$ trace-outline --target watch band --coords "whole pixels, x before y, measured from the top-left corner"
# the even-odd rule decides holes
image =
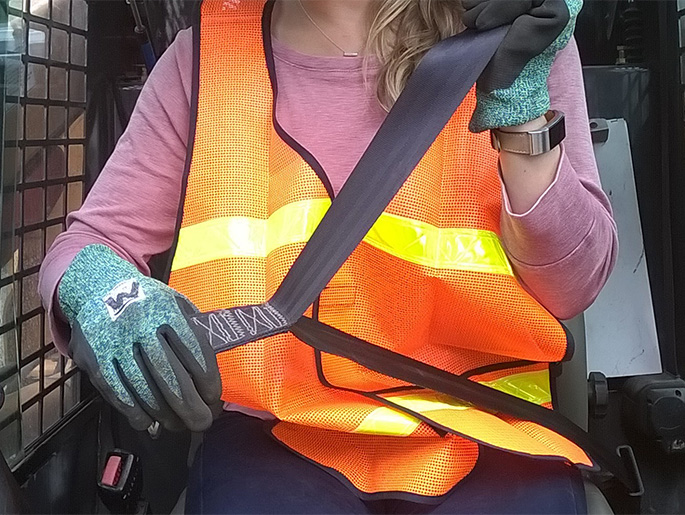
[[[563,112],[555,110],[550,110],[545,115],[548,123],[544,126],[535,130],[523,132],[511,132],[500,129],[495,129],[491,130],[491,140],[493,148],[499,151],[503,151],[525,155],[538,155],[546,153],[550,151],[561,143],[565,137],[565,117]]]

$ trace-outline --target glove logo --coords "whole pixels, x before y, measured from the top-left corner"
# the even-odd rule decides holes
[[[109,315],[112,321],[116,321],[121,315],[127,307],[136,302],[144,300],[146,298],[141,285],[136,279],[128,279],[118,284],[102,299],[107,309]]]

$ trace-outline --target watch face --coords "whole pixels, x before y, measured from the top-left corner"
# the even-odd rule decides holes
[[[566,135],[565,128],[565,121],[563,115],[556,123],[550,126],[548,130],[549,138],[550,148],[554,148],[563,141]]]

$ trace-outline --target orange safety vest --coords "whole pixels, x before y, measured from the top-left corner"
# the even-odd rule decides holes
[[[486,134],[470,134],[467,123],[475,106],[475,93],[471,92],[357,249],[351,255],[307,314],[347,333],[450,372],[551,408],[548,363],[562,360],[568,351],[564,327],[519,285],[500,243],[501,188],[496,155]],[[310,154],[285,133],[273,116],[276,86],[270,40],[271,4],[260,0],[205,0],[195,35],[195,122],[169,285],[188,296],[202,312],[264,302],[271,297],[331,203],[330,189],[320,166]],[[298,453],[331,470],[366,494],[398,491],[427,496],[441,496],[471,471],[478,457],[478,442],[527,455],[551,457],[589,466],[593,463],[579,447],[557,434],[534,423],[492,414],[444,395],[416,388],[369,370],[343,358],[319,353],[285,332],[219,354],[224,400],[273,413],[279,421],[272,430],[276,438]],[[393,406],[409,410],[450,430],[447,435]]]

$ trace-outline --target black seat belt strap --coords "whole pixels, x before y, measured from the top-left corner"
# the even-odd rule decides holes
[[[631,493],[640,494],[643,490],[639,474],[628,470],[624,462],[625,457],[614,454],[600,444],[587,433],[560,413],[467,379],[362,340],[316,320],[303,317],[289,329],[298,339],[317,350],[351,360],[371,370],[417,386],[435,391],[474,405],[478,408],[536,423],[572,441],[582,449],[601,467],[611,473],[629,489]]]
[[[498,47],[506,31],[506,27],[486,32],[466,32],[437,44],[424,57],[372,141],[302,252],[291,268],[270,302],[280,313],[297,316],[293,322],[313,303],[330,280],[361,241],[406,180],[452,116],[483,70]]]
[[[204,332],[215,350],[219,352],[262,338],[285,331],[303,315],[364,237],[403,184],[454,113],[492,57],[507,31],[507,26],[483,32],[466,31],[438,43],[428,51],[408,81],[406,86],[338,195],[270,300],[263,304],[236,308],[198,315],[194,320],[199,330]]]
[[[210,343],[217,353],[263,338],[290,330],[305,343],[323,352],[340,355],[386,375],[456,397],[461,400],[544,425],[573,441],[633,491],[638,490],[622,462],[599,446],[582,430],[560,415],[526,402],[368,343],[302,316],[368,232],[452,116],[493,55],[507,31],[507,26],[485,32],[467,31],[439,43],[427,52],[379,130],[337,197],[270,300],[262,304],[198,314],[192,318],[199,335]]]

